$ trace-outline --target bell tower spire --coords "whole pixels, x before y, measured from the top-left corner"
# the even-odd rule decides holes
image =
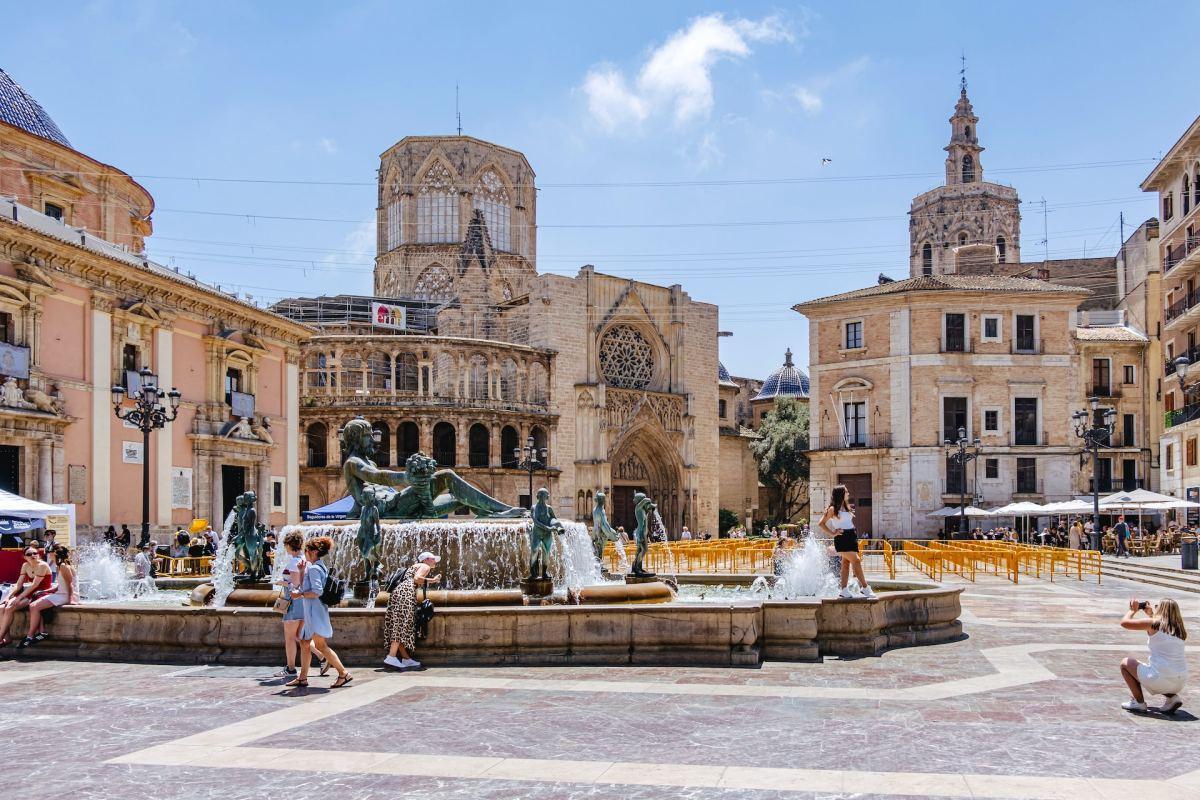
[[[954,113],[950,119],[952,130],[950,143],[945,148],[948,154],[946,161],[946,185],[970,184],[983,181],[983,173],[980,155],[984,148],[979,145],[977,134],[978,118],[974,115],[972,106],[968,97],[964,58],[960,84],[960,94]]]

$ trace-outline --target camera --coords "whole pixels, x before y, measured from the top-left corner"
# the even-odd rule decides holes
[[[1138,605],[1138,609],[1144,611],[1148,611],[1150,604],[1146,601],[1139,601]]]

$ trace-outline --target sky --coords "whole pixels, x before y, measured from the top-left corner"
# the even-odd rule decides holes
[[[157,199],[150,257],[265,304],[296,294],[372,293],[377,156],[405,135],[454,134],[457,84],[464,133],[524,152],[538,176],[538,271],[572,275],[588,263],[601,272],[684,288],[692,298],[720,306],[721,359],[734,375],[766,377],[792,348],[801,367],[808,362],[807,324],[790,306],[803,300],[873,284],[880,273],[905,278],[908,268],[907,210],[912,197],[940,183],[963,59],[979,127],[985,179],[1016,186],[1022,199],[1024,260],[1113,254],[1124,213],[1127,232],[1155,212],[1155,201],[1138,184],[1195,117],[1185,34],[1200,25],[1200,3],[887,3],[481,2],[199,3],[95,0],[7,8],[1,66],[44,106],[76,148],[135,176]]]

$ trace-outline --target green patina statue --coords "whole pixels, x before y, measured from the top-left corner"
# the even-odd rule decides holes
[[[607,518],[605,505],[606,495],[601,491],[596,491],[594,497],[594,507],[592,515],[593,525],[591,536],[594,550],[597,559],[602,558],[605,545],[607,541],[619,542],[619,535],[611,526]]]
[[[243,571],[239,578],[253,582],[262,579],[266,573],[263,555],[263,543],[266,531],[264,526],[258,525],[256,507],[256,496],[254,492],[247,492],[236,497],[234,522],[231,534],[234,538],[235,560],[242,565]]]
[[[364,504],[364,489],[371,486],[376,498],[380,517],[386,519],[427,519],[444,517],[462,508],[470,509],[479,517],[514,518],[529,515],[527,510],[509,506],[477,489],[449,469],[438,469],[435,460],[421,453],[415,453],[407,459],[404,471],[381,469],[371,459],[373,452],[373,433],[369,421],[357,417],[344,426],[341,437],[347,455],[342,467],[344,480],[355,502],[346,519],[360,519]]]
[[[549,490],[541,487],[537,492],[537,499],[532,510],[532,525],[530,531],[530,564],[529,579],[534,580],[548,580],[547,570],[553,534],[561,534],[565,532],[562,524],[557,518],[552,507],[548,504]]]
[[[642,492],[636,492],[633,497],[637,524],[634,534],[634,538],[636,545],[636,552],[630,574],[639,577],[652,577],[656,574],[643,569],[643,562],[651,535],[651,513],[657,509],[656,504]]]
[[[365,580],[370,581],[378,580],[380,576],[380,563],[382,559],[382,536],[377,498],[373,487],[365,486],[362,491],[362,508],[359,527],[356,540],[364,566]]]

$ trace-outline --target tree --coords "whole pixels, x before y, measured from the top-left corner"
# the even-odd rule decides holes
[[[759,432],[760,438],[751,444],[751,451],[757,460],[760,480],[778,494],[774,517],[777,524],[791,522],[807,504],[809,472],[809,461],[805,454],[809,444],[809,405],[790,398],[780,399],[775,408],[765,416]]]
[[[739,520],[738,516],[734,511],[724,508],[719,508],[718,524],[719,536],[724,536],[725,533],[739,524]]]

